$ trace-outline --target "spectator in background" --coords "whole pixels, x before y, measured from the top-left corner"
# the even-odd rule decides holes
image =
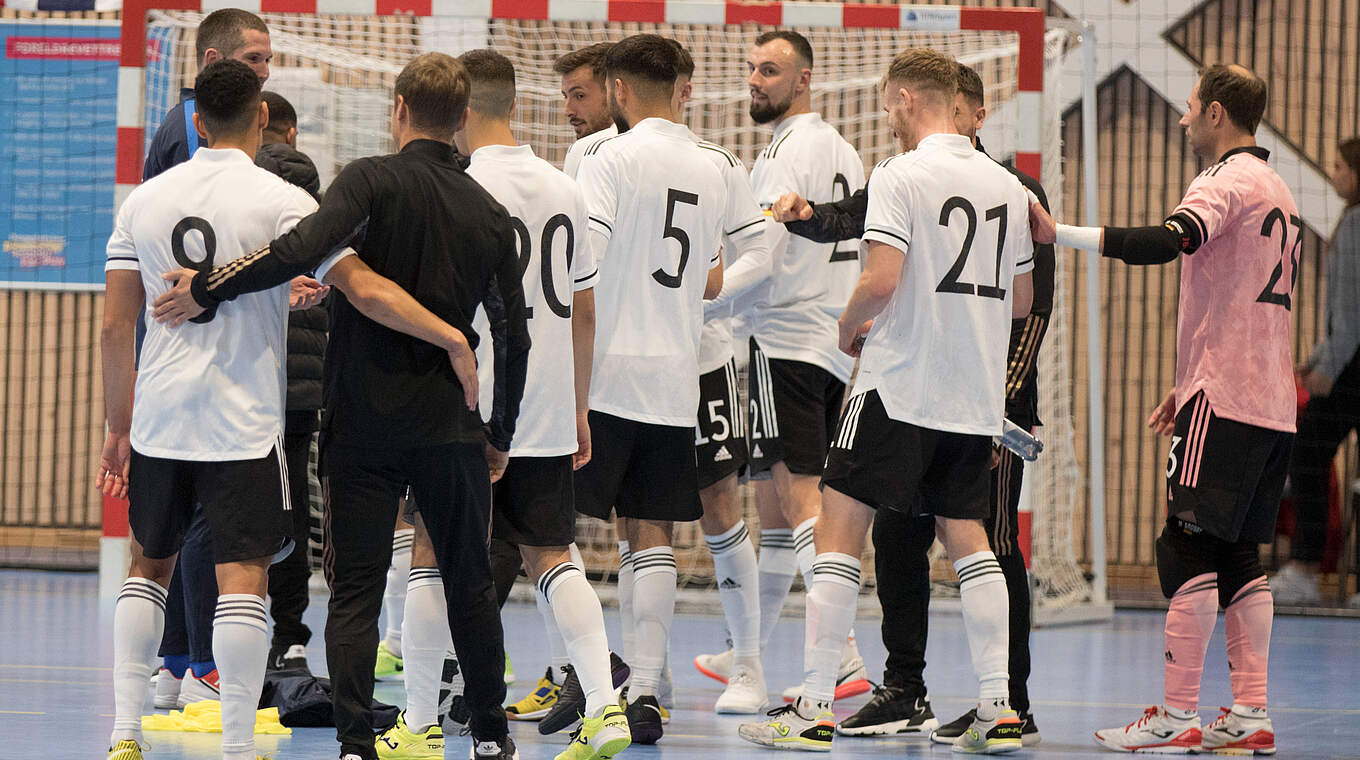
[[[1296,519],[1290,560],[1270,582],[1276,602],[1284,605],[1319,602],[1318,575],[1326,537],[1329,467],[1343,439],[1360,425],[1360,361],[1356,361],[1360,343],[1360,137],[1341,142],[1330,176],[1331,184],[1347,205],[1334,233],[1327,262],[1325,338],[1314,348],[1310,359],[1298,369],[1300,381],[1311,397],[1300,414],[1289,478]],[[1351,599],[1352,607],[1360,602],[1360,593]]]
[[[287,388],[285,414],[284,452],[291,495],[292,535],[296,548],[287,558],[269,568],[270,613],[275,623],[267,667],[272,670],[307,669],[305,648],[312,631],[301,621],[308,605],[310,568],[308,550],[310,500],[307,470],[309,452],[318,424],[318,411],[322,405],[323,358],[327,343],[328,310],[325,302],[309,309],[289,312],[287,339]],[[255,161],[256,165],[307,191],[314,198],[320,201],[320,182],[317,168],[308,156],[297,150],[297,112],[283,96],[266,90],[260,94],[270,114]]]
[[[195,48],[199,71],[215,61],[227,58],[238,60],[250,66],[263,84],[268,80],[272,49],[268,29],[264,22],[254,14],[234,7],[213,11],[201,21],[197,30]],[[143,181],[149,180],[160,173],[191,158],[199,145],[199,137],[192,124],[192,118],[195,108],[195,93],[192,87],[181,88],[180,102],[169,111],[155,133],[144,164]]]

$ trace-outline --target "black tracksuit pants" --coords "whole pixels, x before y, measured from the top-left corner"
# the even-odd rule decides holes
[[[488,554],[491,499],[491,486],[482,443],[453,443],[391,452],[334,440],[323,443],[322,466],[328,506],[325,523],[324,567],[331,594],[325,633],[327,661],[333,686],[334,715],[342,754],[353,752],[366,759],[376,758],[371,713],[379,618],[392,548],[392,525],[396,519],[399,500],[408,484],[432,541],[444,585],[453,644],[464,676],[471,734],[476,741],[500,741],[509,733],[503,705],[505,699],[503,634]]]
[[[1296,525],[1291,548],[1292,559],[1319,563],[1323,557],[1327,531],[1329,469],[1339,447],[1351,430],[1360,427],[1360,362],[1353,358],[1337,379],[1329,396],[1311,398],[1299,415],[1290,468],[1289,480],[1295,515]]]
[[[268,589],[270,600],[270,614],[274,622],[271,650],[284,650],[293,645],[307,645],[312,632],[302,621],[308,604],[310,571],[308,544],[310,529],[309,492],[307,470],[310,445],[314,435],[310,431],[299,433],[290,428],[286,431],[284,439],[284,455],[287,469],[293,522],[291,536],[294,541],[293,551],[283,560],[269,568]]]
[[[928,551],[935,537],[935,517],[929,516],[912,517],[891,509],[877,510],[872,533],[878,594],[883,613],[881,632],[887,652],[884,683],[925,694],[924,675],[930,591]],[[1028,578],[1018,540],[1018,507],[1024,460],[1003,448],[1000,465],[992,469],[991,514],[987,523],[989,542],[1005,575],[1009,599],[1009,683],[1011,708],[1023,713],[1030,710],[1026,683],[1031,668],[1029,655],[1030,599]]]

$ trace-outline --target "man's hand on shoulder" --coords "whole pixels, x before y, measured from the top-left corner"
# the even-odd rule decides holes
[[[1056,240],[1056,223],[1054,219],[1033,194],[1029,193],[1030,204],[1029,209],[1031,236],[1034,243],[1039,244],[1054,244]]]
[[[811,204],[796,192],[788,192],[779,197],[771,208],[774,221],[782,223],[797,221],[805,221],[811,218],[813,211]]]
[[[198,271],[190,269],[177,269],[162,274],[162,279],[171,284],[171,288],[153,302],[153,316],[157,322],[164,323],[171,327],[177,327],[203,313],[206,309],[197,303],[191,294],[191,283]]]

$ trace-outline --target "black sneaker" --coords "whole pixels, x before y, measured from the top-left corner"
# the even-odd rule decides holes
[[[936,729],[931,735],[932,741],[943,744],[952,744],[954,740],[971,726],[976,717],[976,710],[974,709],[955,720]],[[1021,735],[1022,745],[1026,747],[1033,747],[1042,741],[1031,712],[1017,713],[1021,723]]]
[[[284,671],[298,671],[302,673],[310,673],[306,657],[305,646],[298,644],[288,646],[276,645],[272,646],[267,659],[267,671],[271,672]]]
[[[498,741],[476,741],[471,755],[472,760],[518,760],[519,756],[515,745],[511,737],[507,736]]]
[[[663,735],[660,705],[655,696],[642,696],[628,705],[625,713],[630,726],[632,742],[636,744],[655,744]]]
[[[838,734],[853,736],[916,733],[927,734],[938,727],[939,723],[933,713],[927,696],[892,685],[875,686],[872,698],[853,715],[840,722],[836,728]]]
[[[538,724],[538,732],[543,735],[549,735],[568,728],[581,719],[586,707],[586,699],[577,674],[570,664],[563,668],[565,676],[556,702]],[[615,689],[620,688],[627,680],[630,674],[630,667],[617,655],[611,652],[610,657],[612,684]]]
[[[450,653],[445,657],[441,678],[438,702],[438,711],[441,726],[446,733],[454,733],[469,723],[470,711],[464,697],[464,683],[458,660]]]
[[[1041,742],[1041,738],[1031,712],[1018,713],[1022,726],[1022,745],[1026,747],[1036,746]]]

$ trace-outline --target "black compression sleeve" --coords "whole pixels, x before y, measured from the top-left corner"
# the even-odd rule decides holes
[[[1149,265],[1166,263],[1175,259],[1182,251],[1180,238],[1166,225],[1131,228],[1105,227],[1104,232],[1102,255],[1122,260],[1130,264],[1141,265]]]
[[[862,188],[844,200],[828,203],[812,204],[813,213],[811,218],[805,221],[785,222],[787,228],[791,233],[818,243],[828,243],[857,238],[863,235],[867,205],[867,188]]]

